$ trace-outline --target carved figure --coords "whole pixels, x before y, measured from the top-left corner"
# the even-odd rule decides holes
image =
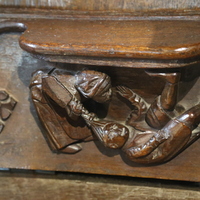
[[[170,121],[171,118],[167,112],[169,111],[173,111],[177,103],[178,85],[178,84],[180,80],[180,74],[178,73],[151,73],[147,72],[150,76],[154,76],[163,78],[164,79],[166,83],[161,95],[157,97],[157,99],[151,105],[147,112],[146,117],[146,121],[150,126],[154,128],[159,129],[166,125],[166,123]]]
[[[75,153],[81,150],[81,145],[76,143],[83,141],[89,141],[93,139],[91,132],[86,128],[82,128],[79,133],[78,128],[83,126],[83,119],[81,122],[80,116],[82,113],[83,107],[81,103],[90,98],[97,102],[102,103],[109,101],[111,97],[112,92],[111,87],[110,77],[103,73],[89,70],[83,71],[79,73],[75,74],[71,72],[53,69],[51,72],[45,73],[42,71],[38,71],[34,73],[30,84],[32,99],[38,114],[45,127],[47,131],[47,136],[50,145],[52,149],[59,152],[70,153]],[[73,133],[69,126],[72,127],[76,120],[76,129]]]
[[[154,135],[145,142],[137,144],[137,140],[139,141],[141,135],[138,135],[138,137],[134,138],[134,144],[129,144],[129,146],[124,150],[128,156],[131,160],[143,163],[157,163],[164,162],[170,159],[174,156],[180,151],[184,149],[190,141],[192,135],[192,131],[197,127],[200,122],[200,105],[198,104],[182,114],[178,117],[169,121],[161,130],[150,132]],[[144,132],[144,138],[146,133]]]
[[[200,122],[200,104],[193,107],[178,117],[172,118],[170,112],[173,112],[177,102],[178,83],[180,79],[180,73],[158,73],[158,74],[147,72],[150,76],[155,76],[163,78],[167,81],[161,95],[157,97],[147,110],[147,104],[142,98],[137,96],[133,91],[125,87],[118,86],[118,93],[132,103],[132,105],[136,105],[137,111],[134,110],[134,116],[132,112],[127,119],[126,124],[130,125],[143,132],[135,137],[130,144],[126,146],[123,150],[132,161],[143,163],[157,163],[164,162],[172,158],[187,146],[195,138],[200,136],[197,134],[192,136],[192,131],[197,127]],[[138,125],[142,112],[145,116],[145,121],[149,126],[146,130]]]
[[[166,83],[161,95],[156,98],[154,102],[150,105],[138,95],[128,88],[123,86],[117,86],[118,93],[135,107],[127,118],[126,123],[119,123],[111,120],[101,119],[94,113],[90,113],[83,105],[84,101],[91,99],[99,103],[104,103],[110,100],[112,94],[110,77],[103,73],[89,70],[85,70],[79,73],[75,73],[54,69],[47,73],[38,70],[33,76],[30,86],[33,101],[39,116],[43,123],[47,131],[47,137],[52,148],[58,152],[75,153],[81,150],[79,142],[93,140],[93,134],[87,129],[83,129],[78,133],[77,128],[80,120],[83,120],[91,129],[94,134],[106,147],[116,149],[122,149],[131,161],[148,164],[149,163],[160,163],[169,160],[189,145],[194,138],[192,131],[197,127],[200,122],[200,104],[194,106],[179,116],[171,117],[177,103],[177,98],[178,84],[180,80],[180,73],[158,73],[146,72],[151,76],[156,76],[164,79]],[[68,126],[76,126],[76,130],[72,133],[69,131]],[[140,131],[139,134],[134,134],[130,126],[134,127],[136,130]]]

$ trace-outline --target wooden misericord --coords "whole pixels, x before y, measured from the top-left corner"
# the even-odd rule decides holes
[[[2,21],[0,25],[1,32],[14,31],[24,32],[19,39],[19,46],[29,54],[24,52],[22,58],[23,62],[13,70],[15,79],[4,80],[11,83],[1,91],[11,92],[14,103],[11,109],[15,108],[14,112],[0,138],[3,144],[11,138],[13,142],[7,142],[10,147],[0,146],[3,152],[0,166],[6,168],[38,169],[56,171],[66,171],[157,178],[177,180],[200,181],[199,170],[199,129],[200,115],[199,92],[199,71],[200,39],[199,33],[200,29],[199,16],[151,16],[147,17],[139,16],[104,15],[102,16],[82,14],[72,15],[56,15],[51,19],[47,16],[38,14],[36,19],[29,13],[22,17],[17,19],[18,14],[12,14],[10,18]],[[30,60],[38,64],[29,68]],[[6,69],[1,68],[2,74],[6,73]],[[13,130],[12,121],[17,128]]]

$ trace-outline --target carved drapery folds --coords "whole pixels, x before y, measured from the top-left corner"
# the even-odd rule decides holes
[[[176,111],[178,88],[181,74],[177,72],[169,73],[158,73],[146,71],[147,74],[152,77],[159,77],[165,81],[165,85],[161,94],[150,104],[148,103],[131,89],[121,85],[116,87],[115,90],[120,98],[125,99],[131,104],[133,108],[130,114],[128,112],[126,121],[117,121],[110,118],[100,118],[93,111],[92,104],[86,102],[91,101],[101,104],[109,104],[112,98],[112,90],[110,77],[104,73],[90,70],[85,70],[77,73],[73,73],[65,70],[54,69],[47,73],[40,71],[35,72],[32,78],[30,86],[32,99],[38,114],[46,130],[48,140],[51,147],[55,152],[71,153],[75,153],[81,150],[81,142],[97,139],[106,147],[114,149],[121,149],[131,161],[147,164],[152,163],[162,163],[168,161],[190,145],[191,141],[198,138],[198,132],[195,136],[191,133],[198,125],[200,121],[200,104],[195,105],[188,110],[183,111],[182,113],[177,115]]]

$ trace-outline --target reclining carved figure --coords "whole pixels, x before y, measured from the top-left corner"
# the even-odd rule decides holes
[[[90,112],[83,106],[83,102],[90,98],[99,103],[104,103],[110,100],[112,94],[110,77],[103,73],[89,70],[85,70],[76,74],[69,72],[55,69],[50,72],[46,73],[39,71],[34,74],[30,85],[33,102],[36,108],[37,112],[47,131],[47,137],[52,148],[58,152],[75,153],[81,150],[80,142],[93,140],[96,136],[107,148],[122,149],[131,161],[145,164],[152,163],[161,163],[170,159],[176,155],[188,145],[192,140],[192,132],[198,125],[200,121],[200,104],[197,105],[186,111],[179,116],[172,118],[169,113],[173,111],[177,103],[177,96],[178,84],[180,77],[180,73],[160,74],[155,74],[148,72],[149,75],[163,77],[166,81],[164,89],[162,93],[150,106],[140,97],[130,89],[122,86],[117,87],[118,93],[123,97],[129,100],[135,107],[131,114],[123,124],[105,119],[99,119],[96,114]],[[137,123],[140,119],[141,115],[145,115],[145,122],[148,128],[145,130],[138,128]],[[93,135],[89,130],[82,127],[80,132],[77,125],[81,119],[92,129]],[[140,131],[140,134],[130,134],[132,130],[130,127],[131,126]],[[69,131],[68,126],[75,126],[75,131]],[[59,110],[62,110],[61,114],[59,114]],[[62,113],[65,109],[65,114]]]

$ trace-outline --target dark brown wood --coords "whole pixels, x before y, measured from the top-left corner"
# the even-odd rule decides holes
[[[95,18],[88,16],[82,19],[78,16],[66,19],[49,20],[45,19],[17,20],[1,23],[0,31],[22,31],[27,30],[20,38],[21,47],[38,58],[51,61],[77,63],[82,65],[75,65],[53,64],[59,70],[45,69],[34,73],[30,86],[32,98],[38,115],[46,129],[46,137],[53,151],[60,153],[77,153],[72,155],[60,154],[54,154],[44,159],[42,155],[36,157],[41,159],[48,164],[42,165],[38,160],[29,168],[33,169],[40,167],[51,170],[64,170],[84,172],[138,176],[142,171],[144,177],[144,170],[148,171],[147,176],[163,178],[169,178],[175,175],[167,173],[162,176],[156,176],[155,173],[160,172],[175,161],[177,167],[175,160],[161,166],[159,171],[157,166],[145,167],[136,163],[150,164],[161,163],[168,161],[180,153],[185,156],[187,150],[181,152],[199,138],[199,103],[196,94],[199,83],[195,84],[199,74],[198,64],[199,60],[199,20],[176,20],[179,18],[159,18],[150,19],[140,18],[122,19],[115,17]],[[190,178],[184,178],[182,173],[178,179],[187,180],[200,180],[190,174]],[[84,167],[80,169],[81,163],[74,167],[76,160],[82,160]],[[44,143],[37,142],[37,148],[43,151]],[[185,169],[188,169],[187,156],[183,159]],[[109,156],[113,156],[111,161],[109,157],[102,158],[101,152]],[[72,161],[67,162],[70,166],[66,169],[66,158]],[[56,161],[53,167],[51,156]],[[101,164],[95,162],[99,159],[101,160]],[[103,65],[116,66],[112,68]],[[195,148],[195,142],[190,148]],[[137,169],[135,174],[131,169]],[[85,142],[96,139],[97,141]],[[114,169],[113,164],[119,169]],[[191,90],[192,86],[197,89]],[[95,150],[96,144],[99,149]],[[153,169],[153,173],[149,172]]]
[[[46,143],[43,129],[40,124],[37,115],[30,98],[29,88],[29,84],[32,72],[42,68],[49,72],[52,68],[51,64],[33,58],[25,52],[20,49],[18,45],[18,39],[20,34],[3,34],[0,36],[1,46],[1,55],[3,59],[0,60],[1,72],[1,86],[14,96],[18,103],[5,128],[0,137],[0,149],[1,155],[0,166],[5,168],[36,169],[55,171],[65,171],[89,173],[117,175],[124,176],[154,178],[178,180],[200,181],[199,172],[199,140],[188,148],[182,153],[171,161],[162,165],[146,167],[130,161],[122,154],[117,150],[106,150],[104,146],[97,141],[93,142],[82,143],[82,151],[72,155],[68,154],[57,154],[52,152]],[[118,68],[110,68],[101,66],[101,70],[110,75],[113,87],[115,87],[127,80],[127,87],[131,88],[149,103],[153,102],[155,97],[161,93],[165,83],[163,80],[156,77],[151,77],[145,73],[142,69]],[[197,95],[199,91],[199,81],[194,85],[194,81],[188,79],[188,74],[183,74],[183,81],[179,86],[180,91],[191,90],[188,94],[182,101],[178,100],[185,109],[189,109],[192,101],[198,103]],[[112,99],[112,103],[109,108],[110,111],[117,108],[113,104],[114,102],[123,109],[118,110],[118,117],[121,121],[127,119],[127,114],[132,110],[126,106],[126,102],[118,101],[117,95],[114,91]],[[63,67],[73,71],[80,71],[80,66],[67,64]],[[89,66],[89,70],[93,70],[97,67]],[[192,68],[190,68],[190,75],[193,74]],[[111,116],[115,120],[117,116]],[[187,73],[187,68],[183,70]],[[154,83],[158,86],[153,87]],[[197,72],[192,76],[195,77]],[[11,55],[13,59],[10,60]],[[190,90],[193,85],[195,86]]]
[[[184,59],[198,56],[200,51],[199,48],[200,39],[198,34],[200,27],[197,21],[174,21],[167,20],[163,21],[157,20],[138,21],[136,20],[132,21],[128,20],[119,21],[113,20],[63,20],[35,20],[33,23],[29,22],[25,23],[28,29],[20,38],[20,46],[27,51],[34,54],[55,55],[59,56],[61,55],[105,57],[152,59]]]
[[[170,111],[174,112],[177,102],[178,85],[181,75],[180,73],[148,73],[148,75],[160,77],[166,82],[163,91],[147,109],[147,103],[130,89],[124,87],[118,86],[119,94],[130,101],[132,105],[137,108],[131,112],[131,116],[128,116],[128,121],[119,123],[118,118],[116,121],[110,120],[110,115],[116,115],[117,110],[111,112],[103,119],[98,118],[96,114],[90,112],[81,104],[85,101],[81,96],[87,99],[92,99],[96,102],[102,105],[111,100],[111,84],[110,77],[103,73],[89,70],[85,70],[76,74],[67,71],[54,69],[47,73],[40,71],[35,73],[31,81],[31,92],[34,104],[39,116],[47,130],[47,135],[50,139],[50,143],[55,145],[58,151],[69,153],[75,153],[81,150],[78,144],[69,145],[75,142],[74,138],[79,142],[86,139],[91,136],[89,132],[81,130],[73,135],[71,129],[79,130],[75,128],[80,125],[77,121],[80,116],[84,119],[86,124],[90,127],[99,140],[108,148],[118,149],[122,148],[125,153],[132,161],[146,164],[159,163],[165,162],[172,158],[185,148],[191,139],[195,137],[192,132],[199,124],[200,109],[199,104],[186,111],[179,116],[174,113],[174,117],[170,117]],[[143,122],[146,127],[150,126],[146,131],[137,134],[126,125],[130,125],[136,128],[136,130],[140,130],[137,125]],[[141,120],[141,115],[145,116],[145,121]],[[63,120],[59,121],[60,115],[63,116]],[[55,107],[55,102],[60,108]],[[70,123],[71,127],[66,125]],[[195,138],[198,139],[198,133]],[[119,106],[118,110],[122,109]],[[89,110],[93,109],[91,106]],[[68,126],[68,129],[64,128]],[[67,134],[69,137],[67,140]],[[129,141],[126,142],[129,137]]]
[[[187,47],[186,40],[188,43],[188,36],[182,38],[175,36],[176,40],[172,41],[166,36],[166,28],[160,32],[155,43],[155,47],[150,46],[145,48],[143,44],[147,45],[152,33],[146,34],[144,27],[149,25],[145,25],[144,21],[121,21],[123,22],[109,21],[79,21],[74,20],[73,23],[67,22],[63,20],[59,20],[55,21],[51,20],[50,30],[45,29],[45,20],[42,24],[37,21],[31,26],[30,21],[26,26],[30,28],[20,37],[20,46],[31,53],[48,55],[53,54],[57,56],[69,55],[76,56],[82,56],[86,55],[90,57],[94,56],[105,57],[131,57],[135,59],[144,56],[140,58],[157,59],[174,59],[193,58],[199,54],[194,55],[188,52],[188,48],[179,46],[179,49],[175,43],[179,38],[182,45]],[[169,160],[184,148],[189,141],[191,141],[191,132],[194,128],[187,124],[186,125],[186,129],[187,135],[182,135],[178,133],[183,131],[181,122],[173,122],[173,119],[168,112],[173,111],[176,105],[177,101],[178,84],[180,79],[180,73],[152,73],[147,73],[152,76],[163,77],[166,83],[161,95],[152,103],[145,116],[147,123],[150,127],[161,130],[159,132],[146,128],[152,133],[144,135],[147,141],[136,145],[134,140],[129,144],[127,149],[127,143],[123,149],[131,160],[138,162],[134,158],[142,157],[152,153],[151,158],[143,162],[152,163],[163,162]],[[69,116],[73,113],[78,113],[71,119],[77,119],[81,109],[80,97],[71,104],[71,108],[69,108],[70,101],[72,100],[72,94],[68,90],[69,86],[65,86],[60,83],[53,77],[48,77],[48,79],[44,77],[42,85],[43,91],[62,108],[66,108],[70,109],[75,106],[74,111],[68,111]],[[88,125],[102,142],[105,146],[118,148],[122,147],[127,139],[123,138],[122,143],[116,142],[122,140],[118,138],[110,145],[107,139],[110,137],[108,129],[102,130],[110,123],[114,126],[114,122],[103,121],[94,116],[88,116],[88,110],[84,114],[83,110],[81,115]],[[182,145],[177,145],[175,150],[168,145],[168,149],[173,149],[173,154],[170,150],[160,159],[155,159],[154,150],[162,143],[172,137],[171,141],[176,141],[176,135],[183,139]],[[130,55],[129,45],[127,48],[126,42],[120,37],[114,38],[119,31],[117,28],[125,25],[128,29],[121,32],[128,34],[129,44],[131,45],[130,41],[133,37],[132,46],[133,51]],[[55,42],[51,40],[48,44],[48,37],[42,38],[34,35],[34,26],[40,29],[41,33],[45,35],[50,34],[54,34],[55,38]],[[88,70],[83,77],[83,85],[89,87],[90,81],[90,73]],[[126,130],[127,136],[130,134],[127,128],[120,125],[116,121],[115,125],[120,131],[116,131],[117,138],[121,130]],[[106,36],[110,34],[108,30],[104,32],[104,27],[111,27],[115,33],[111,40]],[[60,34],[60,32],[54,32],[54,30],[61,30],[56,26],[60,23],[59,27],[69,27],[63,32],[65,35]],[[159,38],[167,38],[168,43],[162,48],[157,44],[162,44]],[[172,21],[166,21],[166,24],[173,28],[177,22],[176,20]],[[135,120],[132,114],[129,125],[139,128],[137,124],[133,125]],[[89,92],[89,99],[98,89],[98,87]],[[42,40],[38,42],[26,42],[30,41],[29,37],[34,41],[34,37]],[[187,25],[186,21],[179,21],[180,26]],[[72,81],[72,85],[76,86],[76,82],[65,77],[68,82]],[[85,91],[77,86],[77,88],[85,97]],[[97,28],[103,30],[100,33],[93,27],[101,25]],[[149,20],[148,23],[162,23],[159,21],[155,21]],[[87,30],[87,34],[91,34],[90,37],[86,37],[84,30]],[[156,56],[154,55],[157,50],[161,51],[161,58],[158,52]],[[92,98],[98,102],[103,103],[104,100],[98,101],[98,98]],[[45,120],[45,115],[41,117],[39,113],[40,119],[43,118],[43,124]],[[172,50],[169,57],[167,50],[168,49]],[[63,145],[59,145],[58,149],[63,149]],[[149,54],[146,54],[146,49],[150,49]],[[142,113],[135,113],[139,118]],[[45,123],[48,131],[51,128]],[[119,43],[123,43],[123,46],[115,45]],[[114,46],[117,46],[118,50],[114,51]],[[171,125],[177,128],[172,128],[172,132],[170,130]],[[133,34],[135,29],[137,30],[137,34]],[[177,56],[177,52],[181,52],[178,58]],[[53,35],[47,35],[52,39]],[[100,41],[103,43],[97,43],[94,41]],[[69,95],[65,97],[65,91]],[[140,34],[145,33],[144,37]],[[102,91],[101,96],[105,95]],[[185,29],[181,31],[186,33]],[[131,100],[133,106],[134,105],[133,100]],[[63,39],[67,38],[68,42]],[[135,36],[130,38],[132,34]],[[88,42],[85,38],[89,38]],[[163,39],[162,43],[166,43]],[[176,48],[173,47],[171,41]],[[80,109],[76,109],[79,105]],[[53,112],[57,112],[55,108]],[[122,89],[119,93],[122,94]],[[126,97],[126,94],[121,95]],[[81,26],[84,27],[82,31]],[[105,23],[101,26],[102,22]],[[173,34],[170,30],[169,33]],[[77,36],[73,33],[75,32]],[[61,39],[59,43],[59,38]],[[162,58],[163,51],[164,53]]]

